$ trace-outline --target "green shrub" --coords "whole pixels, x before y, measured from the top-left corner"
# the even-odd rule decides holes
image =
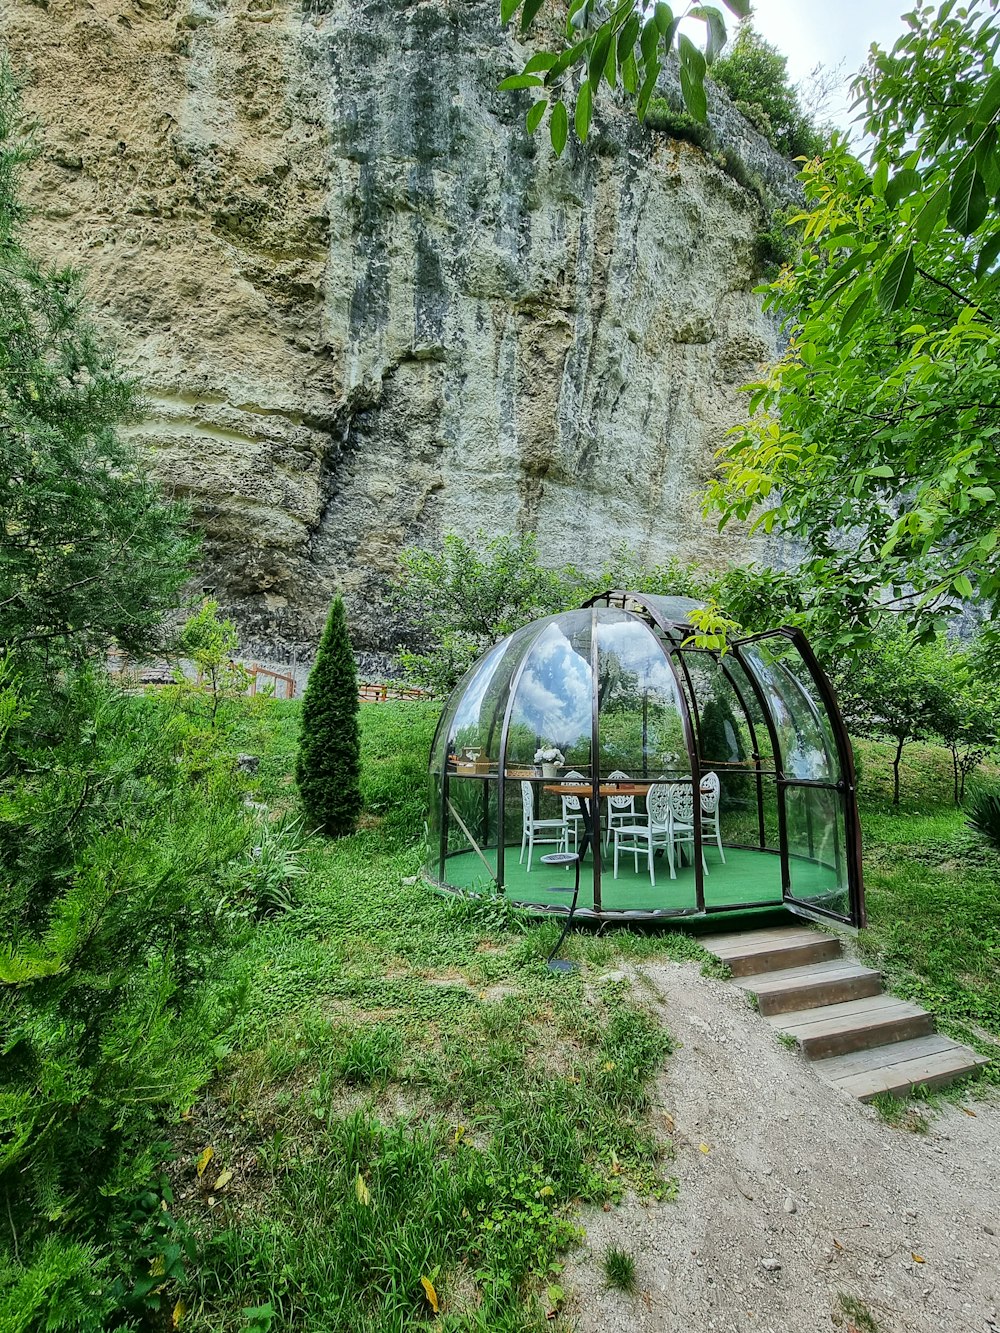
[[[247,670],[233,660],[239,648],[237,628],[233,622],[218,617],[218,605],[214,600],[206,599],[199,610],[186,621],[178,641],[177,648],[182,658],[194,664],[198,674],[196,681],[189,679],[181,669],[176,672],[177,693],[186,706],[196,705],[193,711],[204,710],[213,728],[217,724],[220,705],[225,701],[245,694],[250,678]]]
[[[966,800],[967,822],[977,832],[995,847],[1000,849],[1000,788],[984,785],[978,785],[969,790]]]
[[[93,1245],[74,1242],[51,1236],[44,1239],[19,1262],[0,1254],[0,1327],[7,1333],[62,1333],[102,1333],[107,1326],[106,1320],[115,1307],[115,1301],[107,1288],[107,1260]]]
[[[331,836],[342,836],[353,831],[360,808],[360,747],[358,717],[359,705],[356,669],[347,630],[343,601],[339,596],[333,602],[303,700],[301,734],[295,775],[308,824]]]
[[[670,134],[675,139],[690,142],[703,149],[709,150],[715,148],[715,136],[707,124],[697,120],[684,109],[679,109],[663,97],[650,97],[644,123],[650,129]]]
[[[62,690],[25,694],[21,720],[9,729],[0,767],[0,1006],[0,1181],[17,1201],[11,1224],[29,1247],[38,1223],[68,1214],[101,1217],[110,1197],[136,1189],[155,1161],[156,1121],[165,1110],[187,1107],[216,1068],[222,1034],[240,997],[215,988],[210,951],[230,945],[246,927],[242,917],[228,913],[224,885],[228,867],[243,854],[253,831],[232,773],[220,761],[192,768],[183,755],[188,724],[147,699],[125,696],[88,674],[66,680]]]
[[[798,249],[797,233],[788,223],[788,211],[775,214],[771,217],[767,226],[758,232],[756,243],[756,259],[759,270],[765,274],[773,273],[784,265],[794,262]]]
[[[797,92],[787,78],[787,60],[746,22],[740,25],[735,39],[711,68],[711,78],[727,91],[736,106],[778,152],[790,158],[816,156],[824,150],[827,138],[811,121],[803,110]]]
[[[229,872],[236,900],[248,903],[254,916],[262,917],[271,913],[291,909],[298,901],[296,884],[307,872],[300,860],[306,845],[302,817],[285,813],[275,820],[264,817],[256,822],[252,843],[242,857],[231,865]]]

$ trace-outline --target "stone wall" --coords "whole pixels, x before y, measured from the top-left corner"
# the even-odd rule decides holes
[[[7,0],[2,33],[40,128],[42,154],[29,179],[32,241],[42,255],[82,266],[100,319],[148,387],[149,417],[136,431],[163,482],[190,499],[205,537],[203,582],[238,620],[256,652],[310,652],[333,590],[346,593],[360,647],[391,648],[402,630],[381,613],[381,591],[403,545],[433,541],[444,531],[536,529],[544,557],[595,568],[610,545],[624,539],[653,561],[674,553],[720,565],[747,554],[746,538],[703,522],[697,498],[726,430],[740,415],[739,387],[776,345],[753,293],[761,203],[697,147],[639,128],[628,109],[600,103],[590,145],[556,160],[543,139],[528,140],[522,127],[528,96],[497,93],[496,84],[524,56],[500,30],[493,0]],[[716,131],[774,191],[794,191],[792,172],[720,97],[713,101]]]

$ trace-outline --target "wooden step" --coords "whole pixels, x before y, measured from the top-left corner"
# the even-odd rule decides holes
[[[867,998],[778,1014],[767,1019],[776,1030],[795,1037],[801,1049],[811,1059],[817,1060],[924,1036],[933,1032],[932,1016],[920,1007],[892,996],[878,995]]]
[[[828,961],[841,956],[841,943],[839,938],[803,927],[780,927],[769,930],[702,936],[700,942],[706,950],[728,964],[734,977],[742,977]]]
[[[842,958],[829,961],[737,978],[735,984],[757,996],[759,1012],[766,1016],[877,996],[882,990],[880,972]]]
[[[907,1096],[919,1086],[931,1088],[943,1086],[959,1078],[976,1072],[989,1062],[987,1058],[939,1033],[815,1061],[816,1071],[830,1082],[863,1101],[868,1101],[880,1093],[889,1093],[895,1096]]]
[[[904,1096],[919,1086],[938,1087],[975,1072],[989,1060],[934,1031],[933,1017],[917,1005],[881,993],[880,973],[842,957],[840,938],[805,927],[790,926],[744,932],[719,933],[699,938],[706,949],[730,966],[735,984],[757,997],[759,1010],[777,1032],[790,1034],[826,1080],[866,1102],[883,1091]]]

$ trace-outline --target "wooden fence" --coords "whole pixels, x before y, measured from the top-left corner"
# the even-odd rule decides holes
[[[139,664],[120,655],[111,655],[108,660],[108,669],[114,679],[130,678],[142,687],[176,684],[173,665],[165,662]],[[266,668],[256,662],[243,668],[249,678],[247,694],[255,697],[263,688],[272,687],[275,698],[292,699],[296,697],[297,689],[295,675]],[[432,694],[428,691],[394,682],[358,681],[358,695],[360,702],[382,702],[390,700],[420,700],[432,698]],[[201,673],[197,674],[196,683],[201,684]]]
[[[247,693],[251,696],[255,696],[258,691],[258,681],[263,679],[265,686],[273,682],[274,692],[274,697],[279,698],[291,699],[295,697],[296,689],[295,679],[292,675],[273,671],[255,664],[245,669],[250,679]],[[284,688],[285,694],[278,694],[279,685]]]
[[[432,697],[429,691],[388,682],[379,683],[359,682],[359,699],[363,702],[381,702],[389,700],[415,700],[428,699]]]

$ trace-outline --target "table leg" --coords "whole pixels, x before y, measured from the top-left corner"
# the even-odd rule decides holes
[[[596,848],[596,856],[600,857],[600,863],[603,870],[604,865],[599,826],[599,813],[600,803],[597,801],[597,820],[592,816],[592,798],[580,795],[581,809],[584,813],[584,833],[578,850],[581,863],[589,846]]]

